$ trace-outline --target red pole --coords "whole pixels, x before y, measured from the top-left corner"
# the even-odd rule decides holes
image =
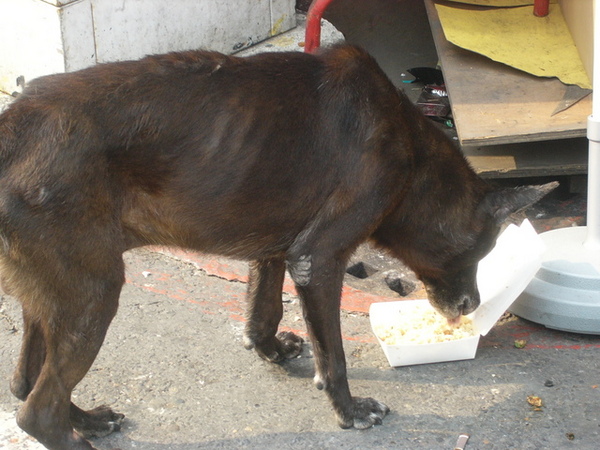
[[[312,53],[320,46],[321,24],[321,19],[326,8],[334,0],[314,0],[309,9],[307,14],[307,18],[305,36],[305,53]]]
[[[551,0],[534,0],[534,15],[540,17],[544,17],[548,15],[549,13],[549,1]]]

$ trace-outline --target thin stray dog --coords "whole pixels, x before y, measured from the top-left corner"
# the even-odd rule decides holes
[[[93,363],[116,311],[124,276],[123,251],[145,245],[177,246],[251,261],[245,343],[267,361],[278,362],[298,355],[303,341],[292,333],[276,334],[282,314],[281,290],[286,268],[297,286],[315,356],[316,386],[328,394],[341,427],[366,428],[381,422],[389,407],[371,398],[352,397],[348,385],[340,326],[340,294],[347,260],[359,244],[369,239],[406,263],[425,284],[432,305],[451,322],[473,311],[480,302],[475,279],[477,262],[490,250],[506,216],[536,202],[557,184],[494,190],[478,177],[452,142],[397,91],[372,58],[360,48],[342,45],[311,55],[300,53],[273,53],[241,58],[211,52],[193,51],[150,56],[140,60],[100,65],[73,73],[53,75],[34,80],[0,117],[0,268],[4,287],[22,303],[24,323],[22,350],[11,384],[12,393],[24,402],[17,415],[18,425],[50,449],[92,449],[85,436],[102,436],[118,429],[124,417],[104,406],[85,412],[71,402],[71,392]]]

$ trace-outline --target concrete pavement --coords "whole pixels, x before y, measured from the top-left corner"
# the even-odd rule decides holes
[[[100,449],[173,449],[254,448],[305,449],[309,448],[380,449],[409,448],[452,449],[460,433],[471,435],[466,449],[594,449],[600,438],[600,418],[597,412],[600,401],[600,337],[558,332],[514,317],[506,317],[481,341],[476,359],[472,360],[391,369],[370,330],[366,308],[371,301],[398,298],[394,291],[385,296],[346,285],[342,317],[350,383],[354,395],[375,397],[389,405],[391,412],[382,425],[366,431],[338,429],[326,396],[312,386],[313,362],[309,343],[299,358],[280,365],[267,364],[241,345],[244,322],[245,264],[176,250],[142,249],[127,253],[127,278],[119,310],[95,365],[73,394],[76,403],[87,409],[104,403],[127,415],[122,431],[93,442]],[[35,449],[37,444],[14,428],[14,414],[20,403],[8,391],[8,382],[20,348],[21,327],[19,306],[13,299],[3,296],[0,306],[0,449]],[[284,328],[306,336],[301,311],[291,284],[286,284]],[[581,216],[545,219],[542,214],[536,226],[567,225],[581,220]],[[543,406],[537,410],[526,401],[531,394],[542,398]],[[513,343],[519,338],[528,341],[524,349],[517,349]]]

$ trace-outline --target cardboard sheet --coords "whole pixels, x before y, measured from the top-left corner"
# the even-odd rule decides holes
[[[534,16],[531,6],[507,8],[469,8],[446,6],[436,3],[436,8],[447,40],[461,47],[486,56],[495,61],[500,62],[540,77],[556,77],[566,84],[574,84],[586,89],[591,89],[591,84],[558,4],[551,4],[549,16],[541,18]]]

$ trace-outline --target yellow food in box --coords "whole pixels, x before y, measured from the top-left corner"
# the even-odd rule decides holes
[[[425,344],[445,342],[470,337],[476,335],[471,317],[462,316],[458,325],[450,325],[446,319],[427,305],[418,305],[408,311],[404,311],[388,323],[376,325],[374,329],[375,334],[387,345],[415,344]]]

